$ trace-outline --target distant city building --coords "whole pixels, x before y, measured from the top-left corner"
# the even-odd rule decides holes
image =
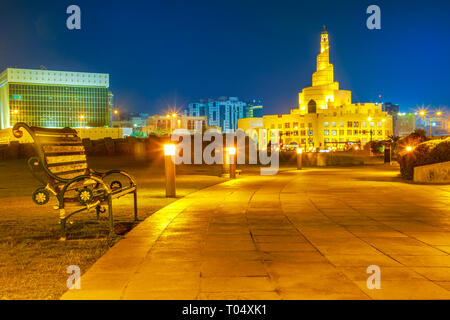
[[[440,111],[439,116],[437,111],[430,112],[430,110],[426,116],[422,116],[419,114],[416,115],[416,128],[425,130],[428,135],[450,135],[449,120],[449,115],[445,111]]]
[[[265,129],[278,129],[280,136],[279,143],[283,145],[297,145],[303,147],[307,150],[318,149],[326,150],[331,148],[344,149],[352,145],[363,145],[372,140],[377,141],[386,139],[393,133],[392,116],[382,109],[381,103],[351,103],[351,91],[339,89],[339,83],[334,81],[334,67],[329,61],[329,40],[327,31],[323,30],[320,39],[320,52],[317,57],[316,70],[312,77],[312,86],[303,89],[298,96],[298,108],[292,109],[290,114],[266,115],[261,118],[239,119],[239,128],[245,130],[253,128],[258,130],[258,125]]]
[[[261,117],[263,107],[261,101],[254,100],[251,102],[245,102],[236,97],[227,97],[224,96],[217,99],[200,100],[189,104],[185,114],[191,116],[207,116],[207,125],[211,127],[218,127],[224,132],[233,131],[237,129],[238,120],[249,116],[254,117],[254,116]]]
[[[202,133],[206,129],[207,123],[207,116],[197,116],[175,115],[155,115],[148,118],[146,126],[142,128],[142,131],[148,134],[167,134],[172,132],[177,129],[183,129],[187,130],[191,133]]]
[[[392,116],[393,126],[393,134],[394,136],[398,136],[398,127],[397,123],[399,111],[399,106],[398,104],[394,104],[390,102],[384,102],[382,106],[382,110],[386,112],[390,115]]]
[[[110,109],[113,97],[109,89],[109,74],[39,70],[8,68],[0,74],[0,129],[11,128],[16,122],[24,122],[31,126],[50,127],[100,127],[109,125],[110,115]]]
[[[384,111],[393,116],[397,115],[399,112],[399,106],[398,104],[394,104],[390,102],[384,102],[382,106],[382,111]]]
[[[415,131],[416,127],[416,116],[412,113],[401,113],[399,112],[396,117],[394,133],[395,136],[406,136]]]
[[[134,113],[118,114],[114,114],[113,112],[113,119],[111,122],[111,126],[113,127],[124,128],[141,128],[146,126],[149,115],[148,113]]]

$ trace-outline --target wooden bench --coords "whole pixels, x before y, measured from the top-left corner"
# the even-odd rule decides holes
[[[75,214],[95,208],[98,220],[100,214],[105,212],[107,207],[108,211],[110,236],[114,236],[114,225],[112,209],[112,199],[118,198],[127,194],[134,193],[134,219],[138,222],[137,209],[137,186],[134,178],[124,171],[120,170],[113,170],[105,172],[98,172],[88,168],[85,149],[75,130],[70,128],[58,129],[31,127],[24,123],[17,123],[13,128],[13,135],[17,138],[23,137],[23,128],[30,134],[34,141],[34,145],[37,155],[32,157],[27,161],[33,176],[43,184],[33,193],[32,198],[37,205],[45,205],[49,200],[51,195],[55,195],[59,205],[54,207],[59,211],[59,215],[61,227],[61,240],[66,240],[66,221]],[[69,207],[71,212],[67,212]]]

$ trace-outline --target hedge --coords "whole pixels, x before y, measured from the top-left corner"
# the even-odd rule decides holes
[[[397,160],[400,165],[400,172],[403,178],[410,180],[414,179],[413,178],[414,172],[414,167],[443,162],[450,161],[450,137],[443,140],[432,140],[424,142],[420,144],[413,150],[409,152],[405,151],[400,152]]]

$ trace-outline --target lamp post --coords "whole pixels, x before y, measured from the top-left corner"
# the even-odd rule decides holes
[[[298,147],[296,150],[297,158],[297,170],[301,170],[302,168],[302,159],[303,149]]]
[[[173,143],[164,145],[165,168],[166,191],[166,197],[176,197],[176,189],[175,176],[176,176],[174,160],[173,162],[172,157],[175,156],[176,148],[176,147]]]
[[[226,150],[228,150],[230,165],[230,179],[235,179],[236,177],[236,148],[234,147],[230,147]]]

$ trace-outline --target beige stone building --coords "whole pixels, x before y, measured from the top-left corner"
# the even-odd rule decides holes
[[[325,29],[321,34],[320,45],[320,52],[317,57],[316,70],[312,77],[312,86],[305,88],[299,93],[298,108],[291,110],[290,114],[268,115],[258,118],[247,118],[238,120],[238,128],[245,130],[252,128],[279,129],[280,142],[281,146],[292,145],[298,145],[310,149],[328,149],[332,147],[342,150],[354,145],[362,146],[372,140],[384,140],[393,134],[392,117],[382,110],[382,105],[374,103],[352,103],[351,96],[351,91],[339,89],[339,83],[334,80],[334,71],[333,66],[329,61],[329,53],[330,49],[328,33]]]

